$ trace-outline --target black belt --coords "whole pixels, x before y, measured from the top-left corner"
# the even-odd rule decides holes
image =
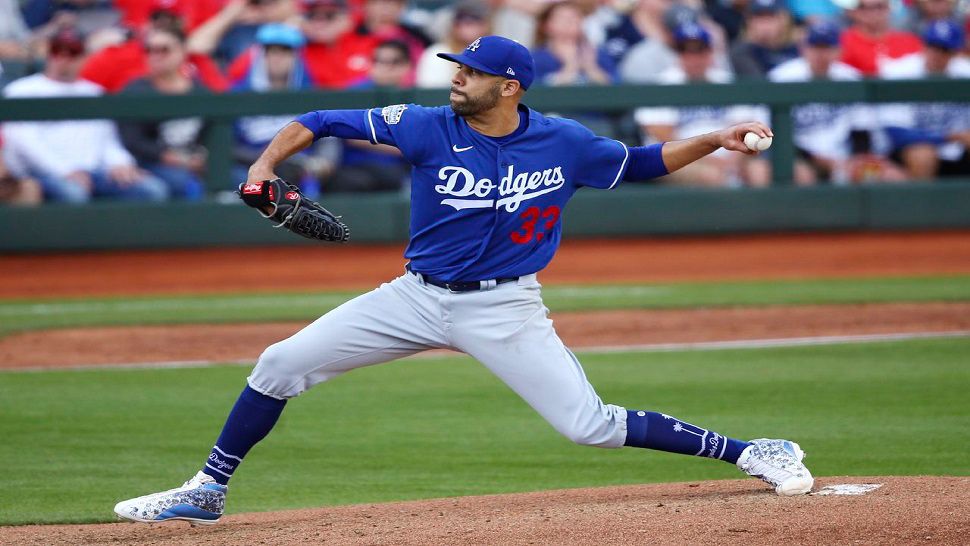
[[[447,289],[452,292],[466,292],[484,290],[489,290],[500,284],[511,282],[518,281],[519,277],[500,278],[480,281],[446,281],[431,276],[416,272],[411,269],[410,264],[406,264],[406,270],[409,272],[418,276],[427,284]]]

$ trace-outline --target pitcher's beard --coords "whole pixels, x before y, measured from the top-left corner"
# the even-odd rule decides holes
[[[462,102],[450,101],[450,106],[455,114],[463,117],[474,116],[490,109],[494,108],[497,104],[501,95],[501,82],[480,97],[473,99],[466,94],[462,96],[466,99]]]

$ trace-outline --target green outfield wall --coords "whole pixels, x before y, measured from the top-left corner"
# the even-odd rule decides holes
[[[772,231],[970,228],[970,182],[944,185],[871,186],[846,188],[806,188],[784,187],[755,190],[713,190],[635,187],[612,191],[583,189],[573,198],[564,217],[565,233],[572,237],[695,234],[721,234]],[[48,206],[37,209],[0,209],[0,252],[21,251],[193,247],[223,245],[316,244],[276,228],[246,206],[205,203],[176,203],[168,205],[127,205],[110,203],[82,207]],[[381,242],[404,241],[407,237],[409,205],[405,195],[357,196],[339,195],[327,199],[327,207],[342,214],[351,227],[354,242]]]
[[[807,102],[856,103],[970,101],[970,81],[919,81],[895,82],[876,81],[779,84],[756,82],[721,85],[538,88],[528,92],[526,103],[539,111],[563,113],[596,111],[619,117],[637,106],[666,106],[764,104],[770,108],[775,139],[770,155],[775,181],[771,188],[755,190],[702,190],[627,184],[614,192],[583,190],[571,202],[564,226],[570,236],[611,236],[692,233],[726,233],[789,230],[908,229],[970,227],[970,180],[866,186],[797,188],[790,185],[794,153],[790,108]],[[0,207],[0,251],[10,251],[265,244],[313,244],[274,229],[247,208],[213,202],[154,205],[98,203],[81,207],[48,206],[27,210]],[[359,91],[314,91],[250,94],[171,96],[112,96],[97,98],[0,100],[0,121],[110,118],[118,120],[200,116],[211,122],[207,143],[210,154],[207,182],[212,190],[230,187],[231,124],[239,116],[294,113],[317,109],[363,108],[396,103],[443,104],[448,100],[445,90],[373,90]],[[355,241],[399,241],[407,237],[408,204],[405,195],[337,195],[325,197],[327,207],[344,215],[352,227]]]

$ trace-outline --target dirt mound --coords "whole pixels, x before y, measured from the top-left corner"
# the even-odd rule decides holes
[[[830,477],[817,480],[816,489],[835,484],[883,483],[882,488],[860,496],[813,495],[790,498],[778,497],[760,481],[746,480],[644,485],[482,496],[226,516],[217,526],[192,528],[182,521],[156,525],[119,524],[0,527],[0,544],[95,544],[116,543],[132,545],[167,544],[544,544],[833,544],[964,544],[970,528],[970,477]]]

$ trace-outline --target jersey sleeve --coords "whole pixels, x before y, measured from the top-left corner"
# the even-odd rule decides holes
[[[588,186],[601,189],[612,189],[620,182],[627,168],[629,159],[629,151],[626,145],[616,140],[596,135],[586,129],[583,137],[574,149],[580,151],[576,172],[576,185],[581,186]]]
[[[434,122],[439,109],[410,104],[399,104],[377,108],[373,108],[367,111],[368,140],[374,144],[387,144],[397,147],[405,158],[413,164],[434,153],[431,148],[436,140],[432,137],[435,132]]]
[[[409,162],[415,163],[425,156],[427,148],[433,139],[428,139],[435,110],[412,104],[400,104],[378,108],[364,110],[343,110],[315,111],[299,116],[297,120],[313,132],[315,139],[331,136],[347,139],[367,140],[373,144],[387,144],[398,148]]]

